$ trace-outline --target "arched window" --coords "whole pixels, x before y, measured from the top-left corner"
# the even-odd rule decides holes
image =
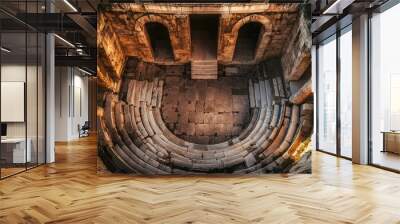
[[[248,22],[241,27],[238,32],[238,35],[236,43],[234,56],[233,60],[236,61],[249,61],[254,60],[256,52],[260,37],[261,36],[263,27],[261,23],[257,22]]]
[[[164,25],[160,23],[156,22],[149,22],[145,24],[145,26],[150,42],[152,48],[153,56],[156,61],[161,61],[174,60],[174,55],[173,50],[171,44],[168,28]]]

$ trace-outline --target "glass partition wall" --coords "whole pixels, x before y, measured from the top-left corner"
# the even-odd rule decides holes
[[[337,70],[336,62],[337,58],[336,53],[336,35],[335,35],[320,43],[317,51],[318,57],[317,61],[318,65],[317,73],[318,79],[318,112],[317,116],[318,128],[317,138],[318,142],[317,148],[328,153],[336,154],[337,145],[336,140],[337,140],[336,107],[336,97],[337,93],[336,89],[337,75],[336,68]]]
[[[16,174],[45,163],[45,69],[45,35],[19,20],[25,13],[9,13],[1,8],[0,15],[0,45],[1,49],[0,64],[0,80],[1,84],[0,88],[1,92],[0,103],[1,138],[0,151],[0,179]],[[18,1],[16,6],[24,12],[36,13],[40,10],[43,10],[41,1]],[[6,2],[2,2],[0,7],[4,6]]]
[[[317,150],[349,159],[352,157],[352,150],[351,146],[352,140],[352,73],[352,42],[351,25],[350,25],[318,44],[316,53],[317,73],[317,92],[316,96],[317,102],[317,139]]]
[[[347,158],[352,158],[352,38],[351,25],[341,31],[341,34],[339,39],[340,43],[339,54],[339,66],[340,70],[339,93],[340,99],[339,97],[340,104],[339,108],[340,114],[339,113],[340,133],[340,155]]]
[[[368,163],[378,167],[400,172],[400,101],[398,97],[400,93],[400,66],[398,54],[400,50],[400,32],[397,28],[400,20],[400,5],[394,1],[389,1],[376,9],[369,16],[369,32],[368,36],[369,42],[369,90],[368,95],[369,103],[368,107],[369,121],[368,127],[369,137],[369,159]],[[316,116],[317,132],[316,145],[318,150],[350,159],[352,154],[352,28],[350,25],[339,31],[333,36],[316,45],[317,49],[316,63],[317,69],[317,82],[316,98],[318,106]]]

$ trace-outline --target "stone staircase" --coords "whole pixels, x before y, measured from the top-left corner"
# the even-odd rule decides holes
[[[217,60],[196,60],[191,62],[191,78],[194,79],[217,79],[218,77],[218,64]]]

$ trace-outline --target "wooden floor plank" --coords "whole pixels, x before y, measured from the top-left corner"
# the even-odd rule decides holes
[[[94,136],[68,144],[57,144],[56,151],[57,162],[0,181],[0,223],[211,223],[400,223],[400,175],[368,166],[353,165],[350,161],[341,159],[318,152],[313,152],[313,175],[277,175],[229,177],[163,177],[153,178],[108,174],[96,175],[96,140]]]

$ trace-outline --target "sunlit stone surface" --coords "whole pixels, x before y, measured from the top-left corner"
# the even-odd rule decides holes
[[[106,169],[116,172],[151,175],[168,174],[189,174],[222,173],[250,174],[292,172],[309,173],[311,165],[309,148],[310,136],[313,128],[312,117],[313,110],[310,74],[310,55],[311,37],[308,29],[310,16],[306,14],[306,7],[295,4],[127,4],[104,5],[100,12],[98,28],[99,66],[99,102],[98,106],[99,132],[99,156]]]

